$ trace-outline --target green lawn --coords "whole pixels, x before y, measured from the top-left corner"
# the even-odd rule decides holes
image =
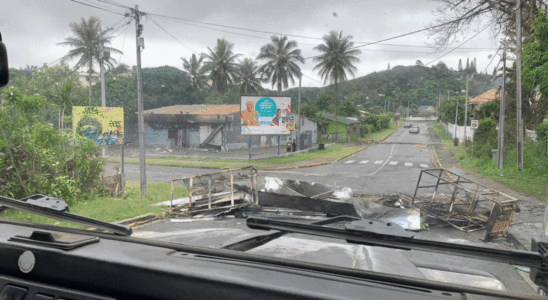
[[[92,218],[108,222],[114,222],[150,213],[158,214],[162,212],[162,207],[150,206],[150,204],[166,201],[170,199],[171,184],[165,183],[149,182],[147,185],[147,198],[141,198],[140,187],[139,183],[133,182],[128,182],[126,188],[127,198],[109,197],[101,197],[90,200],[79,200],[73,205],[69,207],[70,213]],[[25,221],[44,224],[50,224],[69,227],[84,228],[83,226],[63,221],[61,221],[25,212],[9,209],[0,214],[1,218]],[[175,196],[178,198],[188,196],[188,190],[180,186],[175,186]]]

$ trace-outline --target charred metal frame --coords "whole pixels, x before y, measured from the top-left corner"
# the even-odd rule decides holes
[[[181,178],[171,180],[170,211],[173,211],[174,190],[175,182],[182,181],[189,191],[189,207],[192,207],[193,201],[207,199],[208,201],[208,208],[205,210],[212,210],[212,204],[230,201],[230,205],[217,207],[215,208],[228,208],[235,207],[234,180],[234,174],[235,172],[239,173],[245,171],[249,171],[250,185],[250,193],[252,197],[252,202],[256,204],[258,203],[258,191],[257,187],[258,183],[257,178],[259,171],[252,166],[247,166],[247,167],[223,170],[218,172]],[[222,175],[225,173],[230,173],[230,192],[217,193],[217,194],[212,193],[212,180],[225,182],[229,180]],[[193,195],[192,189],[193,187],[193,183],[197,180],[202,180],[207,178],[207,197],[197,195]],[[230,198],[225,198],[230,194]],[[218,198],[213,201],[212,198]]]
[[[512,220],[513,215],[517,205],[518,199],[501,192],[492,189],[452,172],[442,169],[427,169],[421,170],[411,203],[414,206],[419,208],[431,216],[444,221],[450,225],[460,230],[471,234],[476,231],[485,230],[485,235],[482,241],[487,241],[492,238],[506,235]],[[433,193],[431,197],[418,197],[419,189],[434,189]],[[452,191],[450,196],[439,191],[443,185],[449,185]],[[477,211],[480,206],[489,210],[489,216],[485,216]],[[435,184],[423,182],[428,180],[425,175],[433,177]],[[458,197],[459,193],[464,193],[463,197]]]

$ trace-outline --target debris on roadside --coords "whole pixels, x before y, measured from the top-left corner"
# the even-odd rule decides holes
[[[282,180],[278,178],[268,177],[264,177],[264,187],[259,192],[258,205],[265,207],[271,207],[291,209],[297,209],[303,211],[322,213],[326,214],[328,217],[345,215],[357,217],[359,216],[353,204],[342,200],[341,198],[335,197],[335,195],[344,196],[351,196],[348,188],[339,189],[318,183],[294,180]]]
[[[287,180],[271,177],[258,177],[256,169],[250,167],[239,169],[234,169],[213,173],[173,180],[172,187],[175,182],[180,181],[189,189],[189,196],[175,199],[172,191],[172,200],[154,204],[156,206],[170,206],[166,213],[188,218],[224,218],[228,217],[245,218],[253,215],[282,217],[319,218],[342,216],[348,216],[364,218],[394,223],[408,230],[421,230],[420,212],[399,198],[376,198],[385,200],[375,203],[369,199],[360,198],[353,194],[351,189],[347,187],[336,187],[313,182],[294,180]]]
[[[250,203],[257,203],[257,170],[251,166],[245,168],[225,170],[218,172],[171,180],[171,200],[151,205],[156,206],[169,206],[169,209],[165,213],[190,217],[218,216],[226,215],[234,211],[235,208],[246,206]],[[174,199],[174,183],[180,182],[187,187],[190,196]],[[249,188],[245,185],[249,183]]]
[[[431,217],[442,221],[460,230],[468,233],[486,242],[492,239],[507,237],[508,230],[515,212],[519,209],[517,205],[519,200],[501,192],[487,187],[444,169],[426,169],[421,171],[414,195],[406,200],[412,205],[419,208]],[[483,238],[475,236],[472,232],[483,232]]]

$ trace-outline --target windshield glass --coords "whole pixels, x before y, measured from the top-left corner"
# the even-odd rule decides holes
[[[523,280],[529,270],[467,258],[349,243],[343,238],[248,228],[246,220],[255,217],[349,230],[347,223],[361,219],[375,220],[381,227],[394,225],[396,234],[427,240],[502,249],[530,249],[530,239],[541,225],[547,191],[542,182],[548,168],[544,97],[547,88],[535,70],[544,64],[530,59],[538,49],[548,49],[531,41],[547,40],[534,34],[546,23],[541,1],[525,1],[519,31],[524,46],[516,45],[516,8],[504,1],[398,0],[376,2],[280,1],[254,3],[210,1],[135,3],[128,0],[67,1],[4,4],[11,13],[0,29],[9,54],[10,83],[1,90],[0,123],[0,196],[62,212],[131,227],[134,237],[238,251],[508,291],[534,294],[536,286]],[[0,207],[0,218],[78,228],[94,227],[93,223],[18,210],[6,204]],[[525,85],[516,93],[517,67],[512,67],[519,47]],[[520,211],[517,204],[527,196],[513,192],[525,183],[530,197]],[[268,234],[265,242],[243,245],[242,240]],[[350,219],[327,224],[324,220],[342,216]],[[523,231],[516,225],[537,222]],[[524,168],[524,159],[525,155],[525,178],[513,172]],[[496,185],[488,178],[508,178]],[[518,98],[525,106],[514,107]],[[535,221],[527,217],[535,211]]]

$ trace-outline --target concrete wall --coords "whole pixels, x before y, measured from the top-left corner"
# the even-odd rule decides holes
[[[145,146],[154,146],[163,147],[169,149],[171,149],[171,143],[168,138],[168,129],[154,129],[150,127],[146,126],[145,127],[144,131],[145,135]]]
[[[464,141],[464,126],[457,126],[457,136],[459,139],[459,143],[465,142]],[[453,137],[454,136],[455,126],[454,124],[449,123],[447,124],[443,124],[446,129],[446,132]],[[474,132],[474,131],[470,126],[466,126],[466,135],[469,141],[473,140]]]
[[[436,117],[435,116],[431,117],[414,117],[410,116],[410,117],[404,119],[408,121],[436,121]]]

